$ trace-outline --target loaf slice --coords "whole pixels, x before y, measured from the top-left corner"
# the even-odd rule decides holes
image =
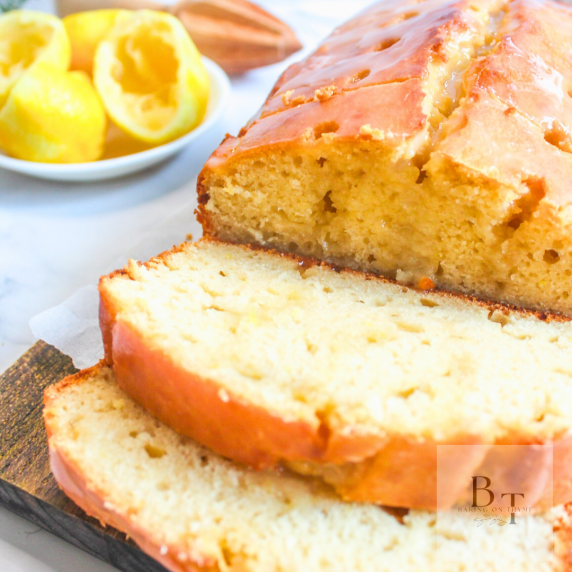
[[[136,405],[115,383],[110,369],[100,366],[72,376],[46,392],[44,415],[48,434],[52,470],[61,488],[87,513],[127,533],[144,550],[173,572],[313,572],[504,572],[512,570],[536,572],[564,572],[570,570],[570,507],[557,507],[544,515],[518,517],[517,526],[476,528],[475,514],[452,513],[438,516],[428,512],[389,513],[377,506],[343,503],[317,482],[274,472],[255,472],[223,459],[165,427]]]
[[[334,31],[308,59],[289,68],[274,87],[260,114],[235,137],[228,137],[208,161],[198,180],[199,216],[206,234],[240,243],[253,243],[391,276],[408,285],[429,276],[439,287],[538,309],[572,314],[572,33],[572,9],[563,2],[525,0],[383,0]]]
[[[413,290],[374,276],[335,269],[315,261],[208,240],[193,244],[185,243],[141,266],[132,260],[126,268],[100,280],[100,315],[107,362],[112,365],[120,386],[161,421],[223,455],[259,468],[287,463],[297,471],[322,475],[346,499],[428,509],[435,508],[438,444],[554,444],[554,498],[556,503],[572,501],[572,322],[446,294]],[[486,460],[477,456],[448,474],[451,493]],[[543,506],[551,492],[542,484],[544,461],[536,468],[540,479],[527,501]],[[513,459],[508,474],[525,460]]]

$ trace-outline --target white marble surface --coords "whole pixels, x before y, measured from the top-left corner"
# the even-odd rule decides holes
[[[0,372],[7,367],[35,342],[28,323],[34,315],[63,301],[84,285],[92,283],[160,221],[183,208],[187,210],[191,232],[194,189],[197,175],[203,163],[226,131],[235,133],[258,108],[286,63],[255,71],[234,80],[231,102],[215,132],[171,161],[142,174],[106,183],[76,185],[48,183],[0,170]],[[0,508],[0,572],[108,572],[111,568],[6,511]],[[366,0],[294,0],[284,1],[261,0],[260,3],[291,24],[309,50],[336,25],[370,3]],[[29,0],[26,8],[52,11],[54,5],[48,0]]]

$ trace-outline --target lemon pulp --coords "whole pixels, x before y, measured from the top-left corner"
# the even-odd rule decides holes
[[[94,65],[94,80],[110,117],[131,136],[151,144],[160,144],[173,139],[189,131],[201,121],[205,112],[208,99],[209,81],[199,54],[183,26],[176,18],[167,14],[142,10],[134,13],[130,19],[119,21],[97,48]]]
[[[177,74],[179,66],[173,46],[169,44],[168,37],[164,37],[169,33],[160,22],[154,26],[142,24],[133,36],[119,39],[117,47],[117,62],[112,72],[115,80],[121,87],[127,106],[135,112],[135,119],[141,118],[150,130],[158,130],[171,121],[177,112]]]

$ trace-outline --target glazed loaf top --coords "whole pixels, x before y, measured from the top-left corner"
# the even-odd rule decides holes
[[[523,178],[523,163],[528,176],[543,180],[543,197],[557,206],[569,205],[571,198],[568,182],[572,176],[572,96],[572,8],[550,0],[433,0],[423,1],[385,0],[369,8],[334,31],[310,57],[290,67],[278,81],[260,112],[236,137],[228,137],[207,163],[207,171],[227,160],[261,148],[309,144],[321,138],[376,140],[394,151],[395,159],[406,159],[422,170],[434,150],[470,169],[505,184],[518,184]]]

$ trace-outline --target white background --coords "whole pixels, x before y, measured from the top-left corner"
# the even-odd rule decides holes
[[[63,301],[81,286],[95,282],[122,253],[130,249],[155,224],[183,208],[188,211],[189,231],[192,227],[194,187],[200,167],[227,131],[235,135],[242,125],[256,112],[278,76],[286,66],[287,62],[234,78],[230,104],[214,132],[166,164],[142,174],[106,183],[76,185],[40,181],[0,170],[0,373],[35,342],[27,322],[36,314]],[[112,572],[112,568],[3,509],[0,509],[0,572]],[[290,24],[296,31],[308,51],[335,26],[368,4],[369,0],[291,0],[283,1],[259,0],[261,4]],[[53,3],[47,0],[29,0],[25,8],[53,11]],[[299,59],[302,54],[296,54],[291,60]]]

